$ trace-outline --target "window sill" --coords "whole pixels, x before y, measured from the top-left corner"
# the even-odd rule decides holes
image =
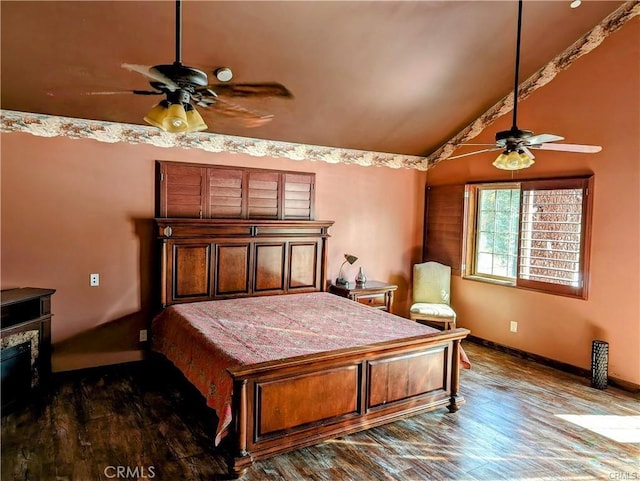
[[[538,288],[529,286],[518,285],[515,281],[511,281],[471,275],[463,275],[462,278],[466,280],[478,281],[483,283],[514,288],[547,294],[556,295],[579,300],[587,300],[588,298],[586,291],[576,293],[568,291],[564,292],[563,291]]]
[[[512,287],[516,287],[515,281],[511,281],[491,278],[481,276],[467,275],[463,275],[463,279],[465,279],[493,284],[498,285]]]

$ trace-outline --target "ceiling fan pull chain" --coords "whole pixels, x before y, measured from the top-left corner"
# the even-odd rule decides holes
[[[520,53],[521,34],[522,16],[523,0],[519,0],[518,5],[517,37],[516,48],[515,70],[514,89],[513,125],[511,129],[515,131],[518,130],[517,123],[517,111],[519,83],[519,75]]]
[[[176,43],[175,64],[180,65],[182,60],[181,55],[182,26],[182,0],[176,0],[176,30],[175,28],[176,36]]]

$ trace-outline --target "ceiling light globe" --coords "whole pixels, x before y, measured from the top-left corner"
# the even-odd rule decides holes
[[[521,169],[528,168],[535,163],[534,159],[524,152],[520,152],[519,155],[520,159],[519,168]]]
[[[195,132],[204,131],[208,129],[208,127],[199,113],[192,105],[188,105],[186,113],[187,120],[188,124],[188,128],[187,132]]]
[[[496,159],[493,163],[493,165],[497,168],[505,170],[508,170],[507,156],[507,152],[502,152]]]
[[[511,151],[507,156],[507,162],[510,168],[510,170],[517,170],[522,167],[520,167],[520,157],[517,151]]]
[[[511,170],[511,171],[524,169],[529,167],[536,162],[524,152],[512,151],[508,152],[506,151],[501,154],[498,157],[493,163],[494,167],[504,170]]]
[[[164,130],[163,124],[167,113],[167,109],[169,105],[167,101],[163,100],[152,108],[150,112],[144,117],[144,120],[151,125]]]
[[[188,131],[189,126],[184,106],[180,103],[174,103],[176,104],[171,104],[167,110],[166,116],[163,123],[163,129],[168,132],[175,133],[180,133]]]

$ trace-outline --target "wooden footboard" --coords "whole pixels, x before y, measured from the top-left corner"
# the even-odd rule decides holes
[[[229,369],[234,382],[232,449],[229,461],[229,474],[239,478],[254,461],[390,422],[406,416],[446,406],[453,413],[464,400],[458,395],[460,341],[470,332],[465,329],[456,329],[446,332],[386,342],[371,346],[327,352]]]

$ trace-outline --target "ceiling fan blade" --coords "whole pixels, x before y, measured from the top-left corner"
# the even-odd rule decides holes
[[[459,146],[496,146],[496,143],[462,143],[464,144],[459,144]]]
[[[152,80],[154,80],[163,84],[167,87],[168,90],[173,91],[179,89],[179,86],[165,75],[160,72],[156,69],[152,67],[142,65],[132,64],[126,64],[126,63],[121,66],[129,71],[133,71],[141,74]]]
[[[502,147],[493,147],[495,148],[485,149],[481,150],[463,154],[448,157],[447,160],[450,160],[464,157],[481,153],[489,152],[494,151],[503,150]]]
[[[527,145],[531,146],[536,145],[552,142],[564,140],[564,137],[559,136],[552,134],[538,134],[524,139]]]
[[[148,95],[161,95],[164,93],[157,91],[133,90],[124,90],[120,91],[100,91],[84,92],[80,94],[83,95],[97,96],[101,95],[116,95],[125,94]]]
[[[527,146],[521,146],[522,150],[532,159],[535,159],[535,156]]]
[[[552,143],[548,144],[544,143],[543,144],[534,146],[529,146],[532,148],[544,150],[563,151],[567,152],[588,153],[596,153],[602,150],[601,146],[588,145],[570,144],[562,144]]]
[[[264,114],[243,107],[239,105],[216,98],[215,102],[206,107],[223,115],[237,119],[239,119],[242,125],[249,128],[258,127],[267,123],[272,120],[274,116],[271,114]]]
[[[229,83],[211,84],[196,90],[205,90],[209,89],[213,91],[218,95],[228,97],[275,97],[292,98],[293,96],[287,88],[281,84],[273,82],[267,83]]]

